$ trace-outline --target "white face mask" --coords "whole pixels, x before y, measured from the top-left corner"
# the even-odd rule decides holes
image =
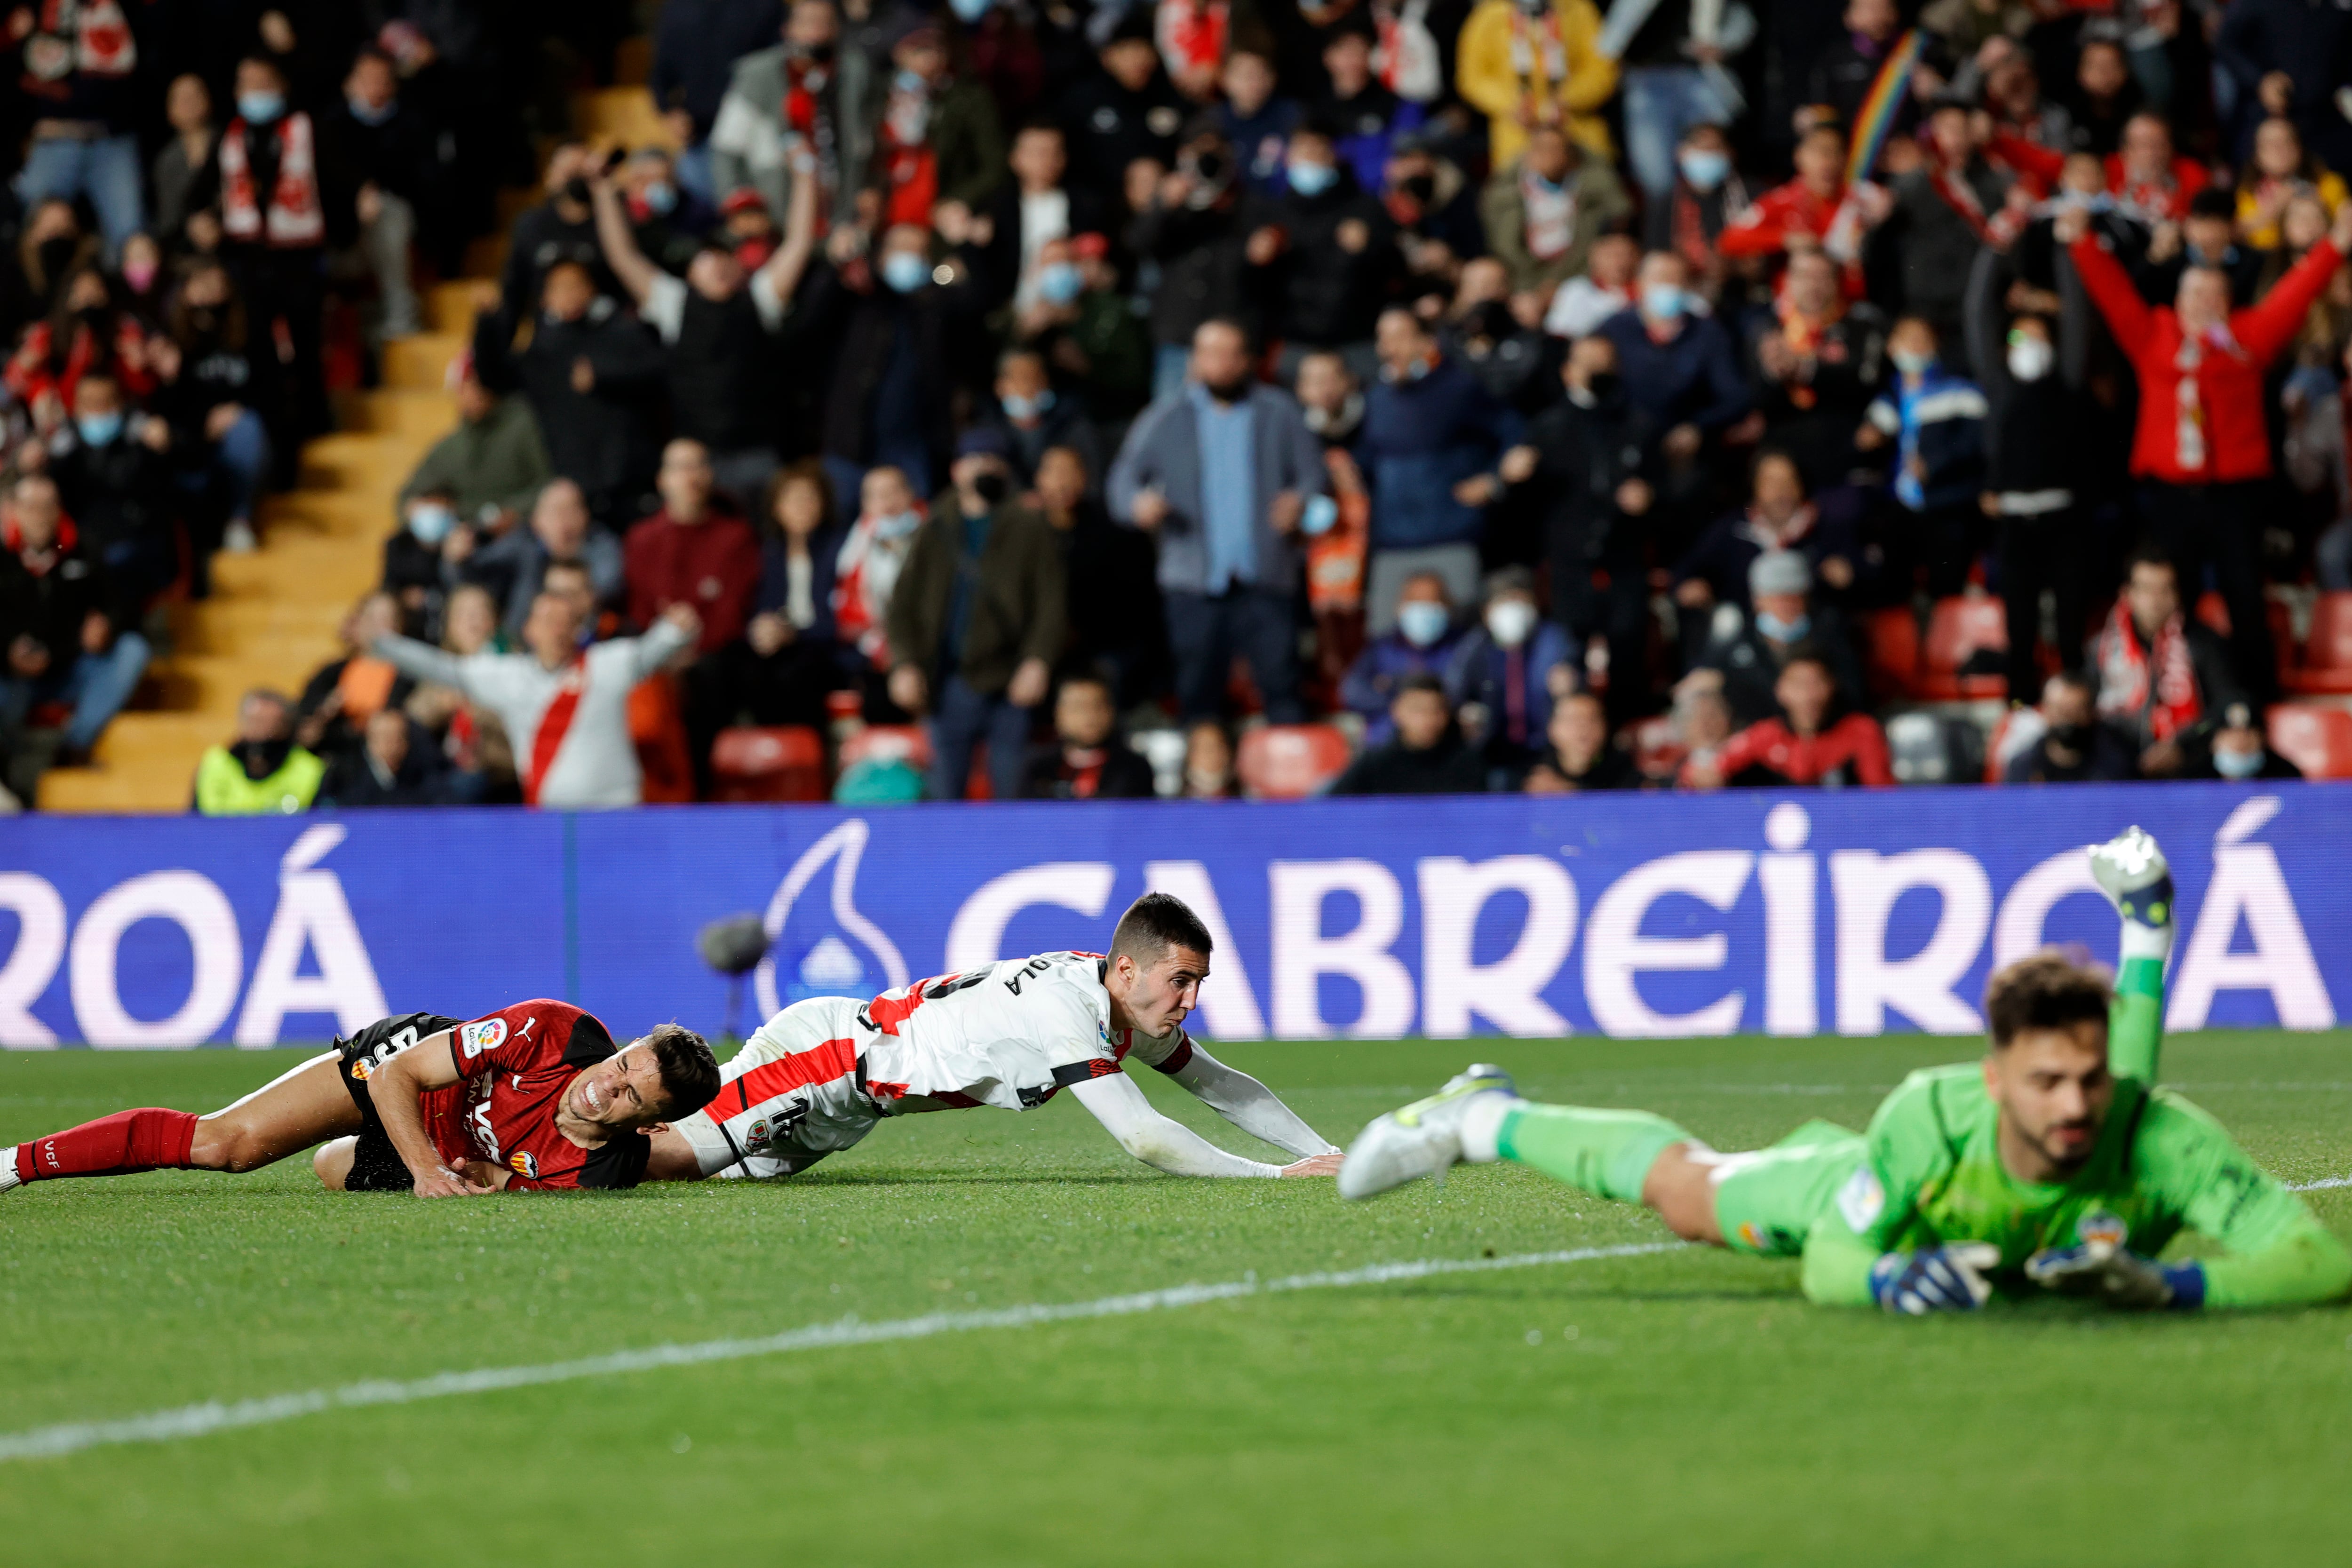
[[[2022,382],[2039,381],[2049,373],[2054,363],[2054,352],[2048,341],[2036,337],[2021,337],[2008,347],[2007,363],[2012,377]]]
[[[1907,375],[1922,374],[1933,363],[1933,356],[1910,351],[1892,351],[1889,357],[1898,372]]]
[[[1513,598],[1500,601],[1489,606],[1484,615],[1486,628],[1498,644],[1506,647],[1517,647],[1525,642],[1535,628],[1538,615],[1534,605],[1524,600]]]

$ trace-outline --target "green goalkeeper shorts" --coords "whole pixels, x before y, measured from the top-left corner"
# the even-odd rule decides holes
[[[1864,1136],[1829,1121],[1811,1121],[1767,1149],[1724,1156],[1713,1173],[1717,1217],[1727,1247],[1762,1257],[1794,1257],[1801,1254],[1816,1216],[1829,1211],[1836,1193],[1865,1154]]]

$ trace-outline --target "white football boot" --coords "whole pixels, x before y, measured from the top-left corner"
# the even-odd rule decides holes
[[[1348,1152],[1336,1181],[1340,1197],[1351,1200],[1366,1199],[1425,1175],[1442,1178],[1447,1169],[1464,1159],[1461,1125],[1470,1108],[1495,1096],[1517,1098],[1514,1081],[1507,1071],[1490,1064],[1475,1064],[1452,1079],[1435,1094],[1374,1120]]]

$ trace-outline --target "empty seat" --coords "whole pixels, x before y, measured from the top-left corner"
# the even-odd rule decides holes
[[[1346,769],[1353,754],[1347,736],[1336,727],[1323,724],[1266,725],[1244,732],[1235,768],[1246,793],[1255,798],[1297,799],[1316,794]]]
[[[2007,652],[2008,641],[2003,602],[1985,595],[1964,595],[1940,599],[1933,607],[1911,691],[1917,697],[1931,700],[1978,700],[1999,697],[2006,693],[2007,680],[2001,673],[1963,673],[1973,658],[1981,665]]]
[[[825,799],[824,759],[822,740],[816,730],[803,726],[730,728],[720,732],[714,741],[711,756],[713,778],[712,798],[722,801],[752,802],[812,802]]]
[[[1866,679],[1871,698],[1883,702],[1907,695],[1918,672],[1919,639],[1917,622],[1910,608],[1897,606],[1870,612],[1862,619]]]
[[[867,725],[842,742],[838,762],[844,769],[857,762],[871,759],[904,762],[919,770],[927,770],[932,762],[932,752],[927,731],[919,725]]]
[[[2292,702],[2272,706],[2267,714],[2268,742],[2273,750],[2294,763],[2310,779],[2352,779],[2352,710],[2328,704]]]
[[[2352,693],[2352,593],[2339,592],[2320,594],[2314,606],[2311,626],[2299,667],[2283,671],[2282,681],[2288,690],[2309,693]]]

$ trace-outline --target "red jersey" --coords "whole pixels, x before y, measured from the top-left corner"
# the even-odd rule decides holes
[[[1714,759],[1721,777],[1727,783],[1754,769],[1793,785],[1858,783],[1874,787],[1894,784],[1887,745],[1878,724],[1865,714],[1849,714],[1812,737],[1797,735],[1781,718],[1767,719],[1730,737]]]
[[[625,1132],[592,1150],[574,1144],[556,1129],[562,1094],[581,1070],[614,1056],[617,1047],[604,1026],[592,1015],[561,1001],[536,998],[451,1027],[450,1051],[461,1081],[425,1094],[419,1100],[425,1128],[442,1158],[455,1166],[478,1158],[514,1172],[509,1188],[527,1190],[630,1187],[639,1183],[650,1148],[643,1135]]]

